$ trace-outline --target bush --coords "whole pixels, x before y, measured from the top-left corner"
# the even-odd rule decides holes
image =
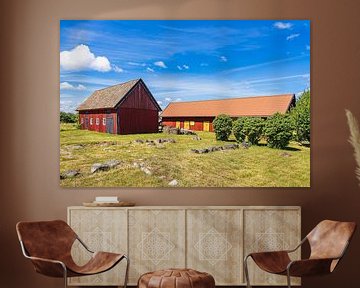
[[[233,133],[235,137],[238,142],[243,142],[245,139],[246,135],[244,129],[244,118],[238,118],[233,124]]]
[[[244,120],[244,131],[247,137],[249,142],[254,145],[258,145],[258,143],[260,140],[262,136],[264,124],[264,120],[262,118],[258,117],[246,117]]]
[[[310,91],[304,91],[297,101],[295,107],[291,111],[291,116],[294,128],[294,140],[300,142],[310,142]]]
[[[277,113],[272,116],[268,118],[265,122],[264,134],[267,139],[268,146],[273,148],[284,149],[288,145],[290,140],[292,137],[292,132],[293,128],[292,126],[292,122],[288,114],[283,114]]]
[[[218,140],[227,141],[231,133],[232,129],[232,120],[230,116],[223,114],[219,115],[213,120],[213,125],[214,131],[216,135],[216,139]]]
[[[61,111],[60,114],[60,122],[63,123],[78,123],[78,116],[77,114],[64,112]]]

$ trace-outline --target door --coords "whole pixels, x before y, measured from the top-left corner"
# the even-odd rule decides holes
[[[179,128],[180,130],[180,121],[176,121],[176,128]]]
[[[113,118],[111,117],[107,117],[106,120],[106,133],[110,133],[113,134],[114,132],[113,125],[114,127],[113,122]]]
[[[210,130],[210,122],[208,121],[204,121],[203,124],[203,131],[205,131],[209,132]]]
[[[188,121],[184,121],[184,129],[185,129],[189,130],[190,128],[190,122]]]
[[[85,120],[84,128],[87,129],[89,128],[89,119],[86,115]]]

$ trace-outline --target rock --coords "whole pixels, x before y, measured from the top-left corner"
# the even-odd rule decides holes
[[[176,140],[172,138],[169,138],[168,141],[170,143],[176,143]]]
[[[239,145],[237,144],[224,144],[226,145],[222,146],[224,150],[234,149],[238,149],[239,147]]]
[[[68,171],[64,171],[63,173],[60,173],[60,179],[64,179],[71,178],[75,177],[81,174],[79,171],[80,170],[66,170]]]
[[[197,135],[196,134],[193,138],[192,136],[192,140],[200,141],[201,139],[202,138]]]
[[[144,140],[140,139],[137,139],[132,142],[137,143],[142,143],[140,144],[144,143]]]
[[[282,157],[291,157],[292,155],[286,152],[284,152],[279,155]]]
[[[196,132],[195,132],[191,130],[181,128],[180,130],[180,134],[185,135],[197,135]]]
[[[196,153],[198,154],[199,152],[199,150],[197,149],[191,149],[191,152]]]
[[[149,175],[153,174],[152,173],[148,167],[140,167],[140,170],[144,172],[145,174]]]
[[[139,163],[135,162],[133,163],[133,167],[138,168],[140,168],[141,167]]]
[[[107,165],[111,168],[113,168],[119,165],[120,165],[121,161],[113,159],[111,160],[110,160],[104,163],[104,165]]]
[[[210,152],[208,148],[203,148],[205,149],[201,149],[197,150],[200,152],[197,152],[201,154]]]
[[[177,128],[170,127],[167,132],[169,134],[173,134],[177,135],[180,134],[180,130],[181,129]]]
[[[156,144],[155,145],[154,141],[147,141],[147,145],[150,146],[155,146]]]
[[[175,179],[174,179],[167,184],[170,186],[177,186],[179,184],[177,180]]]
[[[102,163],[96,163],[92,165],[91,169],[91,173],[93,173],[101,171],[108,171],[110,168],[110,166],[106,164]]]
[[[248,149],[251,145],[252,144],[245,142],[247,141],[243,141],[241,145],[242,148]]]

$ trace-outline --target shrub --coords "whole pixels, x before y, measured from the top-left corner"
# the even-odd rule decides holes
[[[244,118],[238,118],[233,124],[233,133],[235,137],[238,142],[243,142],[245,139],[246,135],[244,129]]]
[[[60,114],[60,122],[63,123],[78,123],[78,116],[77,114],[64,112],[61,111]]]
[[[216,139],[218,140],[227,141],[231,133],[232,129],[232,120],[230,116],[223,114],[219,115],[213,120],[213,125],[214,131],[216,135]]]
[[[297,101],[295,107],[291,111],[291,116],[294,128],[294,140],[299,142],[303,142],[307,141],[310,142],[310,91],[304,91]]]
[[[267,139],[268,146],[274,148],[282,149],[286,147],[289,143],[289,142],[292,137],[292,132],[293,128],[292,126],[292,122],[288,114],[283,114],[277,113],[272,116],[268,118],[265,122],[264,134]]]
[[[258,117],[246,117],[244,120],[244,131],[247,137],[249,142],[254,145],[257,145],[260,140],[262,136],[264,124],[264,120],[262,118]]]

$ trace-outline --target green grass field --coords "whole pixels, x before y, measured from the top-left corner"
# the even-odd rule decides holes
[[[160,133],[131,135],[115,135],[76,129],[75,125],[69,124],[61,124],[60,131],[60,172],[71,170],[79,170],[82,175],[61,180],[60,185],[64,187],[169,187],[169,182],[175,179],[179,182],[177,187],[310,187],[310,149],[293,143],[285,150],[272,149],[265,146],[252,146],[247,149],[226,150],[203,154],[196,154],[190,151],[193,148],[203,148],[227,144],[230,142],[216,141],[214,133],[208,132],[197,132],[202,139],[196,142],[191,135],[173,135]],[[108,171],[90,173],[91,166],[95,163],[102,163],[112,159],[122,161],[119,166]],[[151,146],[145,143],[133,143],[134,139],[153,140],[161,138],[174,138],[177,143],[167,143]],[[146,174],[133,164],[137,162],[143,164],[151,171],[151,175]]]

